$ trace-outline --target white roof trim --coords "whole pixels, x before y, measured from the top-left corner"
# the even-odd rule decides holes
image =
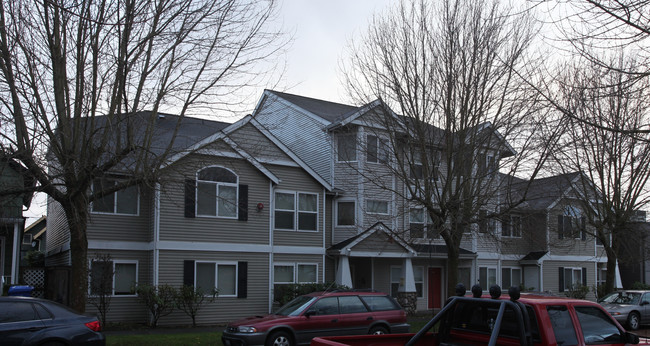
[[[223,137],[224,142],[231,146],[236,152],[248,161],[265,175],[272,181],[276,184],[278,184],[282,181],[258,161],[244,150],[237,145],[233,140],[227,137]]]
[[[384,225],[380,223],[373,226],[359,237],[353,241],[344,248],[339,251],[343,252],[347,252],[348,249],[351,249],[377,232],[382,231],[387,234],[390,238],[392,238],[407,251],[411,253],[414,257],[417,253],[415,250],[401,239],[398,237],[393,236],[392,232]]]

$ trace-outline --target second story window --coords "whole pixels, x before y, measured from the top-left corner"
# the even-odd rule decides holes
[[[318,222],[318,194],[283,191],[279,191],[275,193],[275,209],[274,213],[275,219],[274,223],[276,229],[289,230],[295,230],[314,231],[318,230],[317,224]]]
[[[435,227],[429,214],[425,208],[411,208],[409,214],[409,231],[411,239],[430,239],[439,238],[440,236]]]
[[[431,181],[437,181],[439,176],[439,171],[441,159],[441,152],[436,150],[435,150],[430,153],[430,162],[423,162],[421,153],[417,152],[413,153],[411,168],[411,175],[410,173],[412,179],[422,179],[427,178]],[[424,164],[430,165],[430,168],[426,178],[425,175]]]
[[[516,215],[506,215],[502,222],[502,236],[507,237],[521,237],[521,232],[522,228],[521,217]]]
[[[388,162],[388,154],[386,142],[382,139],[377,136],[373,135],[367,135],[367,143],[366,150],[367,158],[366,158],[368,162],[377,163],[384,163]]]
[[[221,167],[209,167],[201,170],[197,173],[196,214],[199,216],[205,216],[231,218],[237,218],[238,184],[238,176],[228,169]]]
[[[353,226],[357,223],[355,222],[356,218],[356,203],[353,201],[337,201],[336,218],[336,226]]]
[[[371,214],[375,214],[388,215],[389,213],[388,201],[376,200],[367,200],[366,205],[367,213]]]
[[[346,134],[340,134],[337,138],[337,161],[342,162],[350,162],[357,161],[356,142],[356,133],[348,133]]]
[[[585,218],[582,214],[580,210],[572,206],[567,206],[563,211],[562,215],[558,215],[558,239],[570,238],[586,240]]]
[[[139,201],[138,186],[129,186],[129,187],[107,195],[93,201],[92,204],[92,211],[96,213],[120,214],[125,215],[137,215],[139,211]],[[104,178],[102,179],[98,179],[93,182],[93,191],[97,191],[114,187],[119,181],[112,179]]]
[[[480,210],[479,213],[479,232],[481,233],[485,233],[494,234],[494,233],[496,229],[496,221],[492,218],[488,218],[488,212],[485,210]]]

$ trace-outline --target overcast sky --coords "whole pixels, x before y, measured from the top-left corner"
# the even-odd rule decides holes
[[[280,7],[280,18],[286,30],[293,35],[294,40],[287,52],[287,67],[282,85],[286,86],[286,91],[291,93],[338,102],[345,102],[347,98],[339,78],[338,72],[339,61],[344,55],[344,49],[350,38],[364,32],[374,12],[383,10],[398,0],[331,0],[327,1],[305,0],[281,0]]]
[[[278,21],[293,38],[292,44],[287,48],[286,57],[287,62],[285,74],[278,88],[282,91],[337,102],[346,102],[343,86],[339,82],[338,69],[339,61],[344,53],[344,47],[351,37],[364,31],[373,13],[384,9],[397,0],[280,0]],[[46,213],[46,198],[38,195],[32,202],[32,208],[23,214],[28,218],[26,225],[30,224]],[[261,96],[263,88],[260,89],[257,97]]]

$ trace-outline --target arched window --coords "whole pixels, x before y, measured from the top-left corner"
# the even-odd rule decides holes
[[[237,218],[238,184],[238,176],[230,170],[222,167],[207,167],[197,172],[196,197],[196,212],[197,216],[209,216],[216,217]]]

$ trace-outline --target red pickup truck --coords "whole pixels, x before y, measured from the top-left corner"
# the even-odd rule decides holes
[[[599,305],[591,301],[525,294],[520,296],[518,289],[511,289],[508,295],[501,295],[501,288],[491,287],[491,297],[480,297],[480,293],[473,297],[457,296],[450,299],[442,310],[417,333],[413,334],[362,335],[354,336],[319,337],[312,340],[311,346],[338,345],[380,346],[399,345],[531,345],[614,345],[637,344],[650,345],[650,339],[641,339],[636,335],[628,332]]]

